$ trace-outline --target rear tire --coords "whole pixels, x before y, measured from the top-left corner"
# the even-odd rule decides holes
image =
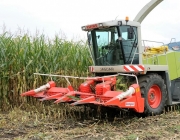
[[[141,91],[142,97],[144,97],[145,100],[144,105],[145,103],[144,114],[147,115],[157,115],[162,113],[166,104],[167,97],[166,86],[164,83],[164,81],[160,75],[153,73],[140,77],[139,78],[139,83]]]

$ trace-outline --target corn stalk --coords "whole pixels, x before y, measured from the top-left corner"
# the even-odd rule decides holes
[[[1,108],[7,107],[7,105],[14,106],[20,105],[23,102],[36,102],[29,98],[22,98],[18,95],[23,92],[37,87],[46,83],[51,79],[46,77],[40,76],[36,76],[32,74],[36,72],[43,73],[48,73],[65,75],[80,76],[87,76],[87,71],[88,67],[92,62],[90,58],[86,43],[81,41],[77,42],[69,41],[61,39],[57,34],[54,39],[51,40],[43,35],[32,36],[28,34],[18,35],[12,35],[7,32],[2,33],[4,34],[0,34],[0,86],[0,102]],[[66,86],[65,80],[57,78],[53,78],[60,86]],[[76,87],[81,82],[71,79],[74,87]]]

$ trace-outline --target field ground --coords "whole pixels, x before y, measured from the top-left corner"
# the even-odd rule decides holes
[[[8,112],[0,112],[0,140],[12,140],[10,139],[19,140],[42,140],[40,139],[47,140],[56,140],[60,139],[65,140],[119,140],[137,140],[135,139],[144,140],[163,140],[180,139],[180,112],[176,110],[177,111],[171,111],[158,116],[152,116],[144,118],[134,117],[130,117],[114,118],[114,121],[110,122],[106,120],[92,119],[84,120],[80,120],[66,119],[62,120],[55,116],[54,117],[35,112],[29,112],[16,108]]]

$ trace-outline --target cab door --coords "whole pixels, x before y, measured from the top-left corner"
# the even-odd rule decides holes
[[[134,64],[139,64],[139,55],[135,53],[138,53],[138,49],[137,45],[138,39],[137,33],[137,29],[136,27],[132,27],[133,31],[133,35],[132,39],[128,39],[128,28],[130,28],[130,26],[120,26],[121,38],[123,49],[124,50],[123,53],[124,51],[125,64],[130,64],[132,62]]]

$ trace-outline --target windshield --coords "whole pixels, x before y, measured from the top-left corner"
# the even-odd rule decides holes
[[[96,29],[91,31],[89,36],[91,36],[89,41],[91,46],[90,51],[95,63],[95,65],[99,66],[106,65],[121,65],[125,64],[130,63],[133,57],[134,53],[136,49],[137,43],[137,32],[135,27],[133,27],[134,32],[133,35],[133,39],[128,39],[128,35],[127,30],[129,27],[130,26],[122,26],[118,27],[117,26],[113,27],[99,29]],[[134,57],[136,58],[138,55]]]

